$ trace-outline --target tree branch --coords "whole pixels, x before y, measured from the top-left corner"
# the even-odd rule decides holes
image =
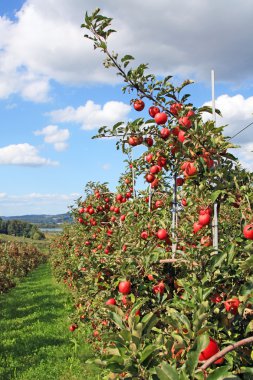
[[[231,344],[220,351],[207,360],[206,359],[205,363],[198,369],[203,371],[205,370],[215,362],[215,361],[224,356],[229,352],[234,350],[239,347],[245,345],[252,343],[253,343],[253,336],[241,340],[235,343]]]

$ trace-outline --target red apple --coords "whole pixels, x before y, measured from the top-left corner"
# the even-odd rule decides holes
[[[149,114],[153,119],[157,113],[160,113],[160,109],[159,108],[155,106],[151,106],[149,109]]]
[[[165,167],[167,163],[167,159],[165,157],[161,156],[159,156],[157,160],[157,162],[158,166],[163,167]]]
[[[134,101],[134,109],[137,111],[142,111],[144,109],[145,105],[146,104],[142,101],[144,100],[138,99]]]
[[[146,137],[145,140],[146,144],[150,147],[153,146],[153,138],[151,137]]]
[[[244,237],[248,239],[253,240],[253,221],[252,223],[245,225],[243,229],[243,233]]]
[[[230,314],[236,315],[238,312],[238,308],[240,304],[240,300],[237,298],[233,298],[231,299],[230,299],[224,302],[224,304],[226,311],[232,313]]]
[[[167,114],[163,112],[160,112],[156,114],[154,118],[156,123],[159,125],[165,124],[167,122],[168,118]]]
[[[185,132],[181,130],[180,130],[178,134],[178,139],[182,144],[185,140]]]
[[[182,186],[184,183],[184,178],[179,177],[177,178],[176,179],[176,185],[178,186]]]
[[[119,283],[119,292],[123,294],[124,295],[129,294],[131,290],[131,282],[129,281],[123,281]]]
[[[164,128],[161,129],[160,134],[161,138],[165,140],[168,139],[169,135],[170,137],[170,131],[169,129],[164,127]]]
[[[179,111],[182,109],[182,104],[180,103],[175,103],[171,104],[170,108],[170,112],[175,116],[177,116]]]
[[[159,229],[157,233],[157,237],[161,240],[165,240],[168,236],[168,232],[164,229]]]
[[[184,197],[181,202],[182,206],[187,206],[187,201]]]
[[[159,284],[153,286],[153,293],[157,294],[161,294],[161,295],[163,294],[165,290],[165,286],[162,280]]]
[[[186,116],[179,118],[178,122],[180,122],[178,123],[188,129],[191,127],[192,123],[190,119]]]
[[[107,300],[105,304],[108,305],[116,305],[116,300],[113,298],[111,298]]]
[[[160,170],[161,169],[160,166],[156,165],[153,165],[150,169],[150,173],[155,174],[157,174]]]
[[[146,240],[148,237],[148,232],[147,231],[143,231],[140,236],[141,236],[142,239]]]
[[[147,174],[145,177],[145,178],[148,183],[152,183],[155,179],[155,176],[152,174]]]
[[[193,225],[193,232],[196,233],[203,228],[203,225],[198,222],[195,222]]]
[[[69,329],[71,332],[76,331],[74,330],[78,328],[77,324],[73,324],[69,326]]]
[[[205,246],[207,247],[212,246],[212,238],[209,236],[203,236],[200,241],[201,245]]]
[[[209,214],[205,214],[203,215],[199,215],[199,221],[198,219],[199,224],[203,225],[204,226],[209,224],[211,219],[210,215]]]
[[[145,155],[145,160],[149,163],[152,161],[153,157],[153,156],[150,152],[146,157]]]
[[[209,343],[205,349],[200,353],[199,357],[199,361],[204,361],[208,359],[214,355],[218,352],[219,352],[219,347],[217,343],[213,338],[209,338]]]

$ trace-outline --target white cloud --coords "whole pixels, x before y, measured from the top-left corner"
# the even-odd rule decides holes
[[[218,80],[233,83],[249,83],[253,76],[252,68],[253,50],[249,48],[252,44],[251,37],[253,33],[252,17],[253,5],[252,0],[245,0],[240,3],[236,0],[211,1],[207,0],[195,0],[191,2],[187,0],[162,0],[154,1],[130,0],[121,3],[119,7],[115,7],[115,2],[99,0],[95,4],[102,9],[104,14],[114,19],[112,27],[119,31],[110,38],[110,48],[122,54],[128,53],[134,55],[138,62],[149,62],[152,71],[162,75],[169,74],[195,78],[196,80],[209,79],[210,68],[215,68]],[[77,85],[96,82],[109,84],[117,80],[113,70],[105,70],[102,64],[103,56],[92,48],[92,42],[83,38],[85,30],[80,28],[86,9],[90,12],[95,8],[93,0],[74,0],[27,0],[13,22],[5,17],[0,17],[0,97],[4,98],[15,92],[27,99],[35,101],[46,101],[49,97],[49,84],[50,80]],[[151,26],[155,24],[155,33]]]
[[[232,137],[247,125],[253,122],[253,96],[246,98],[239,94],[234,96],[230,96],[224,93],[215,100],[215,107],[219,109],[222,113],[222,117],[216,115],[216,121],[218,126],[224,125],[228,125],[224,131],[225,135]],[[232,141],[240,144],[252,142],[253,144],[253,125],[241,133],[234,139]],[[204,104],[211,106],[211,101]],[[207,118],[207,115],[204,116]]]
[[[32,193],[20,195],[8,194],[4,193],[0,193],[1,216],[22,215],[27,215],[29,209],[29,214],[51,214],[64,213],[70,210],[67,208],[74,203],[78,198],[82,195],[78,193],[63,194],[55,193],[48,193],[44,194],[38,193]]]
[[[35,131],[34,134],[37,135],[41,135],[45,136],[44,141],[49,144],[53,144],[56,151],[61,151],[65,150],[68,146],[67,142],[68,138],[69,140],[70,134],[68,129],[59,129],[58,126],[54,125],[49,125],[41,130]]]
[[[47,159],[39,156],[38,150],[33,146],[27,143],[21,144],[11,145],[4,147],[0,148],[0,165],[8,165],[31,166],[40,166],[49,165],[54,166],[58,164],[58,162]]]
[[[95,103],[89,99],[84,106],[80,106],[76,109],[70,106],[63,109],[53,110],[50,114],[54,122],[58,122],[62,123],[67,122],[71,122],[81,124],[83,130],[92,130],[100,127],[104,125],[111,126],[116,123],[120,120],[125,121],[129,112],[131,111],[131,107],[123,102],[113,101],[106,102],[103,107]]]
[[[242,95],[238,94],[234,96],[230,96],[224,93],[215,100],[215,107],[221,111],[222,117],[216,114],[216,126],[226,126],[223,133],[227,136],[232,137],[253,121],[253,96],[245,99]],[[231,142],[241,147],[231,150],[234,155],[238,157],[243,167],[247,168],[248,170],[252,171],[253,165],[253,124],[232,139]],[[203,119],[206,120],[211,118],[210,114],[203,114]],[[211,101],[204,104],[205,105],[212,106]]]

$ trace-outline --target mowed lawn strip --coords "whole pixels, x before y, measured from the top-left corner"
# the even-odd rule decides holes
[[[24,278],[14,289],[0,296],[0,380],[64,380],[101,379],[97,368],[85,365],[84,361],[92,355],[90,347],[78,338],[78,329],[72,334],[68,328],[71,322],[68,318],[72,311],[71,295],[63,285],[57,283],[52,275],[50,265],[44,264]]]

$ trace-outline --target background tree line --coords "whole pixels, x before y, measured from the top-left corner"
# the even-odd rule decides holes
[[[21,236],[37,240],[40,240],[45,239],[45,235],[39,229],[36,225],[22,221],[16,220],[4,220],[0,217],[0,233],[4,234],[17,236]]]

